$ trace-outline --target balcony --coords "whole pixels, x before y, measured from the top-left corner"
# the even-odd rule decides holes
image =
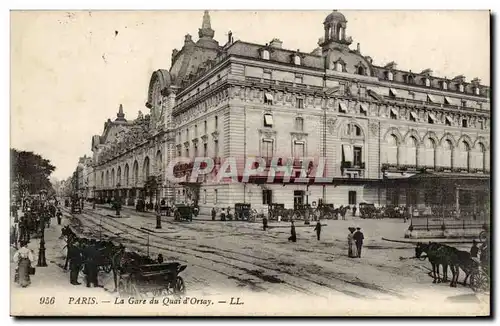
[[[351,170],[364,170],[365,168],[365,162],[354,162],[354,163],[350,161],[342,161],[341,164],[341,169],[344,170],[344,169]]]

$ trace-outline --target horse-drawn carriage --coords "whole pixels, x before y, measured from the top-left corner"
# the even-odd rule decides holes
[[[187,266],[176,262],[173,263],[155,263],[140,265],[133,265],[125,266],[120,274],[120,278],[118,286],[119,295],[126,297],[130,296],[139,297],[148,295],[150,293],[154,296],[175,295],[179,296],[185,293],[185,287],[184,280],[179,275]]]
[[[192,221],[193,215],[193,209],[191,206],[183,204],[176,204],[174,210],[174,220],[177,221],[187,220]]]

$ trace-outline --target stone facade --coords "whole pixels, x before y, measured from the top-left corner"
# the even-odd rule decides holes
[[[121,107],[116,120],[106,122],[103,134],[93,138],[95,185],[100,196],[110,197],[117,188],[124,198],[144,197],[143,187],[150,176],[155,176],[161,185],[160,197],[180,203],[192,201],[196,196],[202,210],[208,210],[215,205],[221,207],[246,202],[257,208],[266,208],[269,200],[291,209],[296,204],[322,200],[336,205],[357,204],[364,202],[379,204],[407,204],[409,195],[402,193],[395,197],[383,180],[426,173],[455,175],[457,180],[462,176],[490,178],[490,88],[481,84],[477,78],[467,83],[462,75],[449,79],[434,76],[429,68],[419,73],[398,70],[395,62],[382,66],[375,65],[370,57],[361,54],[359,44],[356,50],[349,49],[352,39],[346,35],[347,21],[342,14],[335,11],[324,20],[325,35],[311,53],[283,49],[278,38],[264,45],[234,41],[230,31],[226,45],[221,46],[215,41],[209,15],[205,12],[197,43],[187,34],[182,50],[173,49],[171,69],[153,72],[148,90],[146,106],[151,113],[132,122],[126,121]],[[165,176],[167,163],[177,157],[193,157],[206,156],[214,158],[218,168],[227,157],[243,158],[249,156],[295,158],[304,156],[313,158],[326,157],[327,163],[326,174],[333,179],[333,183],[307,186],[303,184],[214,183],[214,174],[198,180],[200,184],[188,186],[168,183]],[[412,204],[427,205],[420,192]]]

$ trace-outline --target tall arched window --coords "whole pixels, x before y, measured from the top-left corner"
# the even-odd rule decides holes
[[[405,144],[406,150],[405,156],[403,160],[405,162],[404,164],[416,166],[417,162],[417,140],[412,136],[407,139]]]
[[[162,155],[161,151],[158,151],[156,157],[156,170],[157,174],[161,174],[163,170],[163,168],[162,163],[163,165],[162,159]]]
[[[468,169],[470,166],[470,146],[464,141],[463,141],[459,143],[456,158],[455,167]]]
[[[104,184],[105,178],[104,171],[102,171],[101,174],[101,179],[100,181],[101,187],[104,187],[105,183]]]
[[[482,143],[478,143],[476,146],[475,151],[473,168],[480,169],[478,170],[483,170],[485,169],[487,165],[486,158],[486,150],[485,146]]]
[[[125,166],[124,173],[124,177],[125,185],[128,186],[129,184],[129,166],[127,163]]]
[[[143,174],[143,179],[145,182],[148,178],[150,174],[150,166],[149,157],[146,157],[143,164],[143,171],[142,176]]]
[[[109,171],[110,170],[106,171],[106,187],[110,187],[110,178]]]
[[[452,167],[452,159],[453,145],[451,141],[447,139],[443,142],[442,149],[442,158],[440,166],[450,168]]]
[[[136,161],[134,161],[133,168],[133,185],[136,186],[138,184],[139,180],[138,166],[138,162]]]
[[[430,138],[426,138],[424,141],[424,159],[423,164],[424,166],[434,168],[435,166],[435,152],[436,144],[434,140]]]
[[[386,156],[386,163],[391,164],[397,164],[398,162],[398,142],[397,137],[393,134],[392,134],[388,136],[387,141],[385,154]]]
[[[114,188],[115,186],[115,172],[114,167],[111,171],[111,187]]]
[[[360,66],[357,67],[357,74],[360,75],[365,75],[365,69],[364,67],[360,65]]]
[[[119,166],[117,170],[117,185],[120,184],[121,186],[121,167]]]

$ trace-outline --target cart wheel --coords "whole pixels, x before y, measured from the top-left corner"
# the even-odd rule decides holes
[[[479,235],[479,239],[482,243],[486,242],[487,238],[487,233],[484,231],[482,231]]]
[[[176,295],[180,295],[185,294],[185,285],[183,280],[182,277],[178,276],[177,276],[173,289],[174,294]]]
[[[110,265],[104,265],[103,264],[102,269],[105,273],[110,273],[112,269],[112,266]]]
[[[471,276],[471,287],[474,292],[484,292],[489,291],[489,281],[487,276],[486,273],[479,271],[475,271]]]

